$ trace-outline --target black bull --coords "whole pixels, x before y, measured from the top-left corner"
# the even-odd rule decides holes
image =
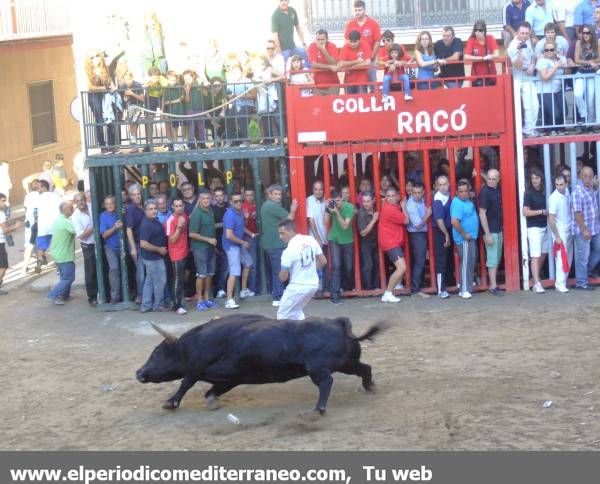
[[[339,372],[361,376],[363,388],[370,392],[374,386],[370,366],[359,361],[361,353],[360,341],[371,338],[383,328],[383,323],[376,324],[359,337],[353,335],[350,320],[342,317],[333,319],[310,318],[303,321],[275,320],[258,315],[238,314],[207,322],[188,331],[178,338],[153,325],[156,330],[165,338],[153,351],[147,362],[135,374],[141,383],[157,383],[182,379],[180,387],[175,394],[164,403],[163,409],[176,409],[186,393],[197,381],[211,382],[212,386],[205,394],[209,408],[217,408],[217,397],[242,384],[259,384],[284,382],[307,375],[319,389],[319,396],[315,410],[324,413],[333,382],[332,373]]]

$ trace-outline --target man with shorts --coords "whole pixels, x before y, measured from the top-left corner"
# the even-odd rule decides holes
[[[378,240],[380,249],[384,252],[390,261],[394,264],[395,268],[394,272],[390,275],[387,287],[381,299],[382,302],[391,303],[396,303],[402,300],[393,294],[394,289],[401,280],[406,270],[406,264],[403,250],[405,226],[408,222],[408,218],[403,211],[399,203],[400,197],[396,188],[390,187],[386,190],[385,197],[385,203],[383,203],[380,211],[378,231]]]
[[[250,246],[249,242],[243,239],[246,230],[243,215],[241,210],[242,202],[242,194],[236,193],[231,195],[230,206],[223,217],[223,248],[227,255],[229,270],[229,275],[227,281],[227,300],[224,307],[227,309],[237,309],[239,307],[234,298],[234,293],[236,282],[236,278],[242,276],[242,267],[243,265],[244,276],[241,281],[247,281],[249,272],[252,266],[252,259],[248,250]],[[247,291],[247,287],[242,287],[242,291]]]
[[[483,228],[486,253],[486,266],[488,270],[489,284],[489,293],[497,296],[501,295],[501,291],[497,286],[497,273],[499,264],[502,257],[503,239],[503,219],[501,190],[499,186],[500,174],[498,170],[494,169],[490,169],[487,173],[486,184],[481,190],[479,196],[479,216],[482,229]]]
[[[4,193],[0,193],[0,295],[5,295],[9,293],[6,290],[2,289],[3,278],[8,267],[8,258],[6,250],[6,235],[11,233],[20,228],[24,225],[22,221],[7,220],[5,210],[8,199]]]
[[[196,310],[201,311],[205,311],[217,306],[217,303],[211,299],[212,283],[212,279],[215,273],[216,259],[215,249],[217,245],[215,217],[211,205],[211,195],[209,191],[204,190],[199,194],[197,207],[191,213],[189,224],[189,232],[190,244],[193,255],[196,271],[196,293],[197,301]]]
[[[303,310],[318,290],[319,280],[317,270],[325,266],[327,261],[318,242],[312,237],[308,235],[297,234],[294,222],[288,219],[283,219],[278,225],[279,238],[288,246],[283,252],[281,260],[281,270],[278,276],[282,282],[290,280],[281,299],[277,314],[277,319],[305,320],[305,316]]]

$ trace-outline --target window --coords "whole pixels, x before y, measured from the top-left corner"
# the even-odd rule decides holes
[[[30,105],[32,133],[32,143],[34,148],[43,145],[54,143],[57,141],[53,90],[53,81],[45,81],[29,84],[28,88]]]

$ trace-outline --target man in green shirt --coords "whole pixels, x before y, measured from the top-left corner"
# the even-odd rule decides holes
[[[61,203],[60,208],[61,213],[55,222],[52,229],[53,236],[50,248],[50,252],[54,259],[59,271],[59,281],[47,296],[48,301],[56,305],[63,305],[70,297],[71,286],[75,279],[75,228],[70,218],[73,213],[73,206],[71,201],[66,201]]]
[[[216,258],[215,249],[217,245],[215,219],[213,211],[211,207],[211,195],[209,191],[203,190],[199,195],[198,200],[198,204],[192,212],[190,216],[189,229],[189,235],[196,268],[196,290],[197,302],[196,309],[199,311],[205,311],[218,306],[210,297],[212,289],[212,279],[215,273]]]
[[[298,55],[306,61],[307,59],[306,50],[306,45],[303,33],[298,20],[298,15],[295,9],[289,6],[289,0],[279,0],[279,6],[272,15],[271,20],[271,30],[278,49],[281,53],[286,63],[291,55]],[[294,29],[296,30],[302,43],[302,47],[296,47],[294,40]]]
[[[348,290],[352,289],[354,285],[353,277],[354,275],[354,249],[353,242],[354,238],[353,225],[353,220],[355,212],[354,205],[346,201],[342,198],[341,191],[335,188],[331,188],[331,197],[325,215],[325,225],[330,224],[329,236],[332,265],[331,294],[331,302],[334,304],[341,304],[342,277],[344,279]]]
[[[290,206],[290,212],[281,206],[282,194],[282,186],[276,184],[268,187],[267,192],[268,199],[263,204],[260,211],[262,228],[261,235],[261,245],[267,255],[270,267],[271,290],[273,301],[273,306],[278,307],[284,289],[279,277],[279,273],[281,269],[281,256],[285,247],[284,243],[280,240],[278,230],[278,223],[285,219],[294,220],[295,215],[298,205],[297,201],[293,200]]]

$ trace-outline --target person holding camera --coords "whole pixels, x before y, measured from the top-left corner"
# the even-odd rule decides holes
[[[529,23],[524,22],[520,25],[516,36],[511,42],[507,50],[507,54],[511,61],[513,78],[518,81],[517,85],[520,92],[524,112],[523,119],[523,135],[526,137],[533,137],[538,135],[534,128],[537,122],[539,107],[539,102],[536,89],[534,72],[535,68],[534,55],[534,51],[531,40],[531,27]]]
[[[331,302],[336,305],[341,304],[342,269],[349,276],[354,273],[354,248],[353,243],[354,239],[353,226],[352,222],[355,214],[355,208],[353,204],[343,200],[340,189],[335,188],[331,188],[331,198],[328,203],[325,215],[325,221],[326,225],[330,224],[329,238],[332,263]]]

